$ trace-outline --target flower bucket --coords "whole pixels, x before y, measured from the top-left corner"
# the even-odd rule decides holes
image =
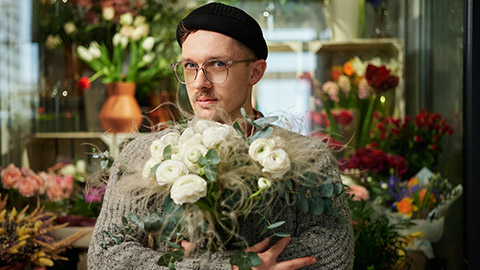
[[[360,2],[356,0],[336,0],[334,1],[330,1],[328,6],[328,10],[330,17],[329,24],[332,29],[333,33],[333,41],[347,41],[358,37],[359,28],[360,24]]]
[[[125,133],[137,131],[142,122],[142,114],[139,105],[134,96],[136,87],[135,83],[129,82],[117,82],[113,83],[107,84],[108,97],[101,109],[100,114],[100,121],[104,131],[112,133]]]

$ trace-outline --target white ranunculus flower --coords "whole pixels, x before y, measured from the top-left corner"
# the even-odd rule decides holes
[[[149,178],[150,174],[151,171],[154,166],[159,163],[153,158],[150,158],[145,164],[142,173],[143,178]]]
[[[209,148],[213,147],[218,144],[222,142],[227,140],[234,135],[233,132],[235,132],[232,127],[231,127],[227,125],[223,126],[214,126],[207,128],[203,131],[202,137],[202,141],[205,146]]]
[[[197,173],[199,169],[198,164],[197,165],[198,160],[208,152],[208,150],[204,145],[200,144],[192,144],[188,145],[184,145],[184,148],[182,152],[183,156],[183,161],[189,170]]]
[[[202,134],[198,133],[194,133],[193,135],[184,141],[182,141],[182,144],[180,145],[180,139],[179,142],[179,146],[182,147],[188,145],[202,144]]]
[[[145,24],[146,24],[146,17],[139,15],[140,16],[136,16],[133,22],[134,27],[135,26],[139,26]]]
[[[183,144],[193,136],[194,136],[195,132],[192,128],[188,127],[182,132],[178,140],[178,144]]]
[[[48,49],[53,50],[62,45],[62,40],[59,35],[48,35],[46,40],[45,44]]]
[[[219,123],[214,121],[208,120],[200,119],[196,121],[195,126],[195,130],[198,132],[202,133],[204,130],[213,126],[218,126],[221,124]]]
[[[150,146],[150,150],[152,158],[157,161],[157,163],[161,162],[163,159],[163,154],[164,150],[167,145],[160,139],[156,139],[158,140],[154,140]]]
[[[75,25],[72,21],[68,21],[70,22],[66,22],[63,27],[64,27],[65,33],[68,35],[70,35],[74,33],[77,29]]]
[[[263,160],[260,162],[263,166],[262,172],[266,172],[271,173],[272,177],[277,179],[282,177],[286,173],[290,170],[291,166],[290,160],[287,153],[282,149],[275,149],[265,156]]]
[[[174,132],[169,132],[160,138],[160,140],[164,143],[168,145],[169,144],[173,146],[173,145],[177,145],[179,140],[180,135],[178,133]]]
[[[207,183],[204,179],[197,175],[184,175],[179,178],[174,182],[170,191],[170,197],[176,204],[181,205],[184,203],[194,203],[207,195]]]
[[[264,138],[259,138],[255,140],[254,140],[250,146],[248,152],[250,157],[254,160],[261,163],[265,158],[273,149],[275,146],[274,141]]]
[[[130,36],[132,40],[137,41],[148,35],[149,31],[149,25],[145,24],[143,24],[134,28]]]
[[[266,179],[268,178],[260,177],[258,180],[258,185],[260,189],[265,190],[269,188],[270,188],[271,184],[270,180]]]
[[[102,15],[105,20],[109,21],[113,20],[113,19],[115,15],[115,10],[114,8],[110,6],[111,7],[104,7],[102,10]]]
[[[155,39],[152,37],[150,36],[148,37],[143,41],[142,46],[143,49],[148,52],[149,51],[151,51],[155,43]]]
[[[146,63],[144,64],[148,64],[150,63],[154,60],[155,56],[155,53],[151,52],[146,54],[142,57],[142,62]]]
[[[91,62],[93,59],[93,58],[90,54],[89,50],[83,46],[79,46],[77,49],[77,53],[80,58],[87,62]]]
[[[398,61],[394,58],[390,58],[389,62],[386,64],[386,68],[390,70],[391,72],[391,74],[398,74],[399,70],[400,70],[400,66]]]
[[[176,180],[180,177],[187,174],[188,170],[185,164],[182,162],[175,160],[170,160],[163,161],[159,166],[156,171],[156,177],[157,183],[161,186],[173,183]]]
[[[128,25],[123,25],[125,26],[122,26],[119,32],[122,35],[128,38],[131,38],[132,34],[134,30],[134,28],[133,27]]]
[[[133,17],[131,13],[129,12],[125,13],[120,16],[120,24],[125,25],[123,26],[127,25],[131,25],[133,21]]]

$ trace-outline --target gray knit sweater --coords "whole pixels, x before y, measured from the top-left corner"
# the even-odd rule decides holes
[[[278,258],[278,262],[306,256],[315,256],[318,262],[303,269],[322,269],[326,270],[353,269],[353,238],[351,222],[346,196],[343,194],[334,201],[334,206],[341,208],[338,219],[330,216],[303,215],[294,207],[274,209],[268,220],[286,221],[282,232],[290,233],[292,237],[290,243]],[[142,232],[131,236],[123,243],[104,249],[99,245],[105,236],[103,231],[113,231],[115,225],[121,226],[121,217],[126,216],[130,213],[138,213],[135,200],[131,199],[131,194],[120,193],[118,189],[119,171],[122,164],[115,162],[110,171],[110,177],[101,212],[96,224],[88,252],[88,269],[168,269],[155,264],[160,256],[166,252],[166,246],[161,246],[154,250],[147,247],[147,238]],[[218,252],[211,252],[199,251],[195,254],[175,264],[177,269],[232,269],[229,260],[234,251]],[[161,132],[142,136],[127,144],[119,156],[118,160],[141,162],[145,163],[150,156],[149,147],[153,140],[160,138],[164,133]],[[257,224],[258,217],[253,216],[243,223],[241,228],[240,233],[249,243],[254,244],[262,240],[258,235],[261,230]],[[338,179],[338,172],[332,158],[326,157],[324,161],[319,162],[325,167],[326,173]]]

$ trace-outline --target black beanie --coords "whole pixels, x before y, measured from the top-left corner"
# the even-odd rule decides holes
[[[181,31],[180,31],[182,24],[186,29],[201,30],[207,30],[217,32],[231,37],[239,41],[252,50],[258,59],[266,59],[268,54],[267,46],[261,28],[256,20],[242,10],[238,8],[220,3],[209,3],[194,10],[181,21],[180,22],[177,27],[177,41],[181,47],[182,45],[180,38]]]

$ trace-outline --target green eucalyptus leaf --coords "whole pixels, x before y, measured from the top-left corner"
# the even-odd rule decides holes
[[[335,195],[340,195],[343,191],[343,184],[340,182],[336,182],[334,185],[334,191]]]
[[[286,221],[281,221],[274,223],[267,227],[269,229],[274,229],[278,227],[283,225],[285,222]]]
[[[128,226],[128,221],[126,217],[125,216],[121,216],[123,217],[120,219],[122,219],[122,223],[124,226]]]
[[[252,125],[256,127],[260,127],[256,125],[250,117],[249,117],[244,109],[245,108],[241,108],[241,113],[242,115],[246,120],[248,122]]]
[[[241,137],[245,139],[245,135],[244,135],[242,130],[239,124],[237,123],[239,122],[235,122],[233,125],[233,127],[235,130]]]
[[[216,181],[218,173],[218,169],[216,165],[213,165],[209,164],[203,168],[204,170],[205,175],[209,181]]]
[[[309,212],[312,214],[316,215],[320,215],[323,213],[324,209],[324,202],[322,198],[317,196],[316,196],[309,199],[308,200]]]
[[[210,164],[212,164],[216,165],[221,162],[221,160],[218,156],[215,149],[212,148],[211,150],[210,148],[205,156]]]
[[[278,232],[279,233],[275,233],[274,236],[280,237],[284,238],[282,237],[288,237],[292,235],[288,233],[284,233]]]
[[[100,163],[100,167],[103,169],[107,168],[108,164],[108,160],[101,160]]]
[[[168,160],[171,159],[172,153],[172,147],[170,144],[166,146],[163,151],[163,156],[164,160]]]
[[[271,116],[267,117],[263,117],[255,120],[254,123],[261,127],[272,124],[272,123],[276,122],[279,118],[278,116]]]
[[[331,197],[333,193],[334,189],[334,187],[332,181],[329,179],[322,184],[320,188],[320,192],[323,196],[327,197]]]
[[[253,141],[259,138],[269,138],[273,132],[273,127],[269,126],[263,129],[259,130],[253,135],[251,140]]]
[[[183,249],[178,249],[178,250],[170,252],[167,253],[161,256],[157,262],[157,265],[162,266],[169,267],[174,265],[173,263],[176,261],[182,261],[183,259],[184,254]]]
[[[156,175],[156,171],[160,164],[161,163],[154,165],[151,169],[149,175],[149,177],[154,177]]]
[[[246,270],[251,269],[251,267],[257,266],[261,264],[261,262],[259,256],[254,252],[249,252],[239,251],[232,256],[230,260],[230,264],[233,265],[237,265],[239,268],[239,270]]]
[[[199,158],[197,162],[199,165],[204,166],[208,164],[208,161],[206,157],[203,156]]]
[[[304,194],[300,192],[296,194],[296,203],[297,207],[303,214],[307,214],[309,209],[308,202]]]

